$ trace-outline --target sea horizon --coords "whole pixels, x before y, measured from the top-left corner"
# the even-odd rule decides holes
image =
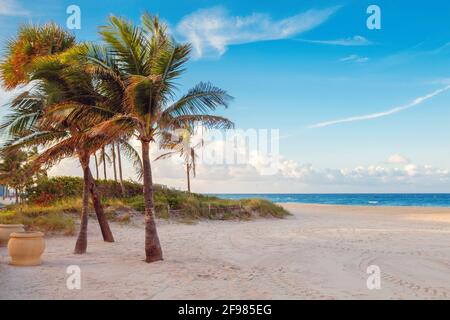
[[[208,193],[207,195],[216,196],[220,198],[237,200],[247,198],[261,198],[278,203],[293,203],[316,204],[341,205],[368,206],[396,206],[419,207],[450,207],[450,193]]]

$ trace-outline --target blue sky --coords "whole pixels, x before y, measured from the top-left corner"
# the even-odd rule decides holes
[[[188,71],[180,81],[181,91],[200,81],[210,81],[230,92],[236,99],[224,114],[234,120],[239,128],[280,128],[280,152],[283,157],[279,175],[264,178],[257,175],[258,168],[251,167],[246,174],[233,175],[233,170],[223,168],[222,177],[228,184],[216,181],[217,172],[206,167],[197,179],[197,190],[219,192],[397,192],[448,192],[450,187],[450,125],[450,91],[435,92],[450,85],[449,63],[450,53],[450,2],[431,0],[421,4],[415,1],[210,1],[203,0],[173,1],[146,0],[72,1],[42,0],[38,1],[2,0],[0,7],[0,41],[4,41],[15,32],[20,22],[44,22],[52,20],[64,25],[67,19],[66,8],[73,3],[80,6],[82,29],[74,31],[79,40],[97,40],[97,27],[105,22],[110,12],[138,21],[141,12],[158,13],[169,25],[173,35],[178,41],[190,41],[195,45]],[[366,9],[373,3],[381,8],[381,30],[368,30]],[[310,127],[325,122],[375,114],[404,106],[404,110],[362,121],[351,121],[320,127]],[[182,187],[179,177],[166,178],[162,164],[159,177],[165,183]]]

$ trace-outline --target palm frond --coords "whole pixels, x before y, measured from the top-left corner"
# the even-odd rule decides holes
[[[118,141],[120,149],[127,159],[133,164],[133,168],[135,169],[136,176],[138,180],[141,180],[143,175],[143,166],[141,158],[139,154],[127,140],[123,139],[122,139]]]
[[[109,19],[109,24],[101,27],[99,32],[102,37],[103,41],[107,43],[114,51],[122,66],[122,67],[126,68],[127,73],[134,74],[142,74],[148,67],[148,62],[145,49],[148,44],[142,30],[123,18],[117,17],[112,15]]]
[[[194,115],[183,115],[171,118],[168,122],[164,124],[164,127],[168,129],[175,130],[179,128],[194,127],[200,125],[207,129],[230,129],[234,128],[234,123],[228,119],[224,117],[219,116],[207,115],[199,114],[201,115],[192,114]]]
[[[49,106],[45,112],[46,120],[51,123],[56,122],[67,122],[73,124],[77,124],[83,128],[90,127],[114,116],[116,113],[99,105],[86,105],[70,101],[66,101],[61,103]]]
[[[207,114],[212,111],[214,111],[220,106],[227,108],[233,98],[224,90],[214,86],[210,83],[205,83],[201,82],[191,89],[189,90],[187,94],[183,96],[177,101],[164,110],[164,114],[168,114],[173,117],[182,115],[201,114]]]
[[[72,157],[76,154],[76,149],[78,142],[76,137],[70,137],[58,143],[47,149],[37,156],[33,161],[33,167],[40,167],[45,164],[47,167],[51,167],[59,162],[63,159],[67,158]]]
[[[93,127],[86,132],[86,139],[102,139],[101,147],[109,144],[120,139],[125,136],[127,137],[131,135],[136,129],[136,119],[132,117],[125,115],[117,115],[105,121],[104,121]]]
[[[177,151],[169,151],[171,152],[167,152],[160,155],[153,160],[157,161],[162,159],[166,159],[174,155],[180,153]]]
[[[30,24],[22,25],[19,29],[17,36],[11,39],[7,43],[5,53],[5,58],[0,64],[0,78],[7,89],[13,89],[19,85],[29,83],[28,68],[31,62],[37,57],[52,55],[63,51],[75,45],[75,36],[66,31],[55,23],[48,23],[43,25],[36,25]]]
[[[4,147],[5,150],[15,150],[28,147],[41,146],[46,146],[56,142],[67,137],[68,133],[65,131],[43,131],[39,132],[35,132],[23,137],[5,142]]]
[[[185,70],[185,65],[189,58],[191,47],[189,44],[176,44],[171,41],[161,50],[156,58],[152,68],[152,74],[161,76],[161,89],[162,97],[173,98],[173,91],[175,88],[175,81]]]

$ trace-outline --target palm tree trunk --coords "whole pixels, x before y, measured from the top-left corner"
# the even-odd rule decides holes
[[[22,189],[19,189],[19,201],[22,205],[24,202],[24,189],[20,188]]]
[[[111,149],[112,150],[113,166],[114,179],[116,183],[118,180],[117,181],[117,176],[116,159],[115,148],[115,144],[113,141]]]
[[[99,180],[99,174],[98,161],[96,151],[94,154],[95,163],[96,171],[96,180]]]
[[[104,146],[102,149],[102,156],[103,166],[104,176],[104,180],[107,180],[106,164],[105,148]]]
[[[89,160],[85,158],[83,159],[79,158],[82,164],[83,172],[84,183],[83,190],[83,197],[81,217],[81,222],[79,234],[76,243],[74,251],[75,254],[85,254],[87,247],[87,238],[88,216],[88,212],[89,190],[89,181],[88,177],[89,167]]]
[[[190,168],[189,164],[186,165],[187,179],[187,185],[189,195],[191,193],[190,178]]]
[[[112,233],[101,202],[96,184],[90,169],[88,168],[89,192],[90,192],[94,208],[101,230],[104,242],[114,242],[114,238]]]
[[[163,260],[162,252],[154,218],[153,189],[151,166],[149,154],[149,141],[141,139],[142,147],[143,174],[144,190],[145,218],[145,246],[146,262],[148,263],[156,261]]]
[[[121,158],[120,148],[120,144],[118,142],[117,147],[117,156],[118,160],[119,176],[121,186],[122,196],[125,197],[126,193],[125,187],[123,181],[122,167]]]

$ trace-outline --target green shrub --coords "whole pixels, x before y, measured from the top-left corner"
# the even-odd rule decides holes
[[[78,177],[73,177],[57,176],[59,177],[44,178],[39,180],[37,184],[27,190],[30,201],[39,201],[43,194],[46,195],[51,195],[54,199],[58,199],[70,197],[79,197],[82,195],[83,185],[83,180]]]
[[[79,177],[61,176],[56,177],[43,178],[34,186],[27,189],[29,200],[38,204],[47,204],[57,199],[76,197],[81,197],[83,188],[83,179]],[[96,183],[99,193],[104,198],[117,198],[122,197],[122,189],[120,183],[112,180],[98,180]],[[128,181],[124,181],[125,197],[133,197],[142,193],[142,185],[136,182]]]
[[[57,232],[62,233],[67,235],[71,235],[75,234],[75,222],[72,216],[67,214],[57,213],[53,212],[42,215],[27,215],[27,213],[16,211],[0,211],[0,224],[23,224],[27,230],[41,231],[47,234]]]

